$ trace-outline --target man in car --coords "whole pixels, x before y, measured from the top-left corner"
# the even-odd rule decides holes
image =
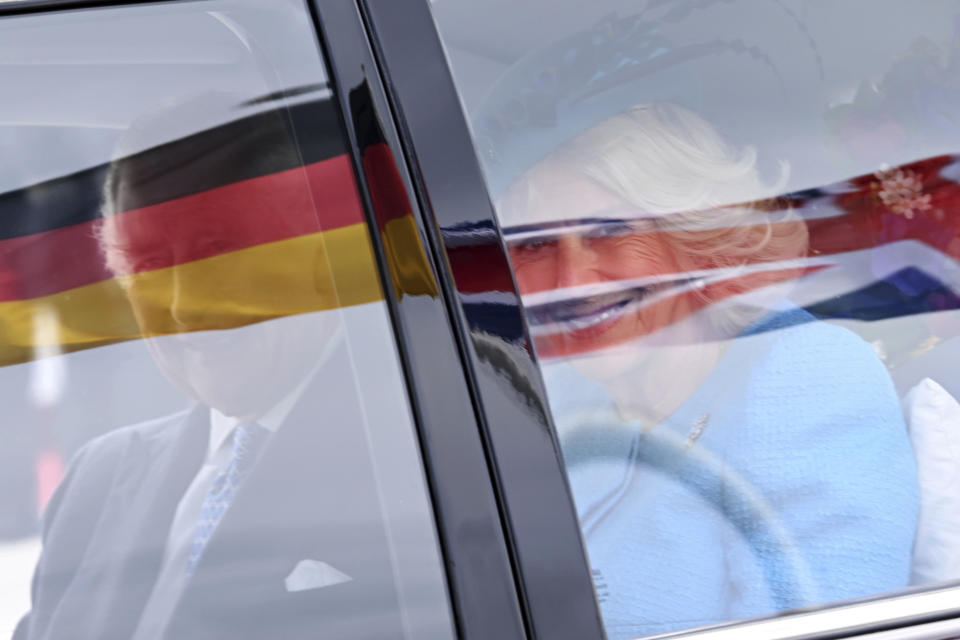
[[[87,444],[74,459],[46,514],[43,551],[34,580],[32,610],[15,631],[15,640],[67,638],[363,638],[396,636],[400,628],[385,534],[363,434],[363,419],[338,311],[344,287],[334,280],[337,265],[327,250],[325,219],[338,214],[343,189],[354,197],[353,185],[312,182],[288,119],[278,110],[121,158],[110,166],[98,236],[108,268],[125,294],[140,334],[166,378],[197,403],[190,410],[111,432]],[[189,106],[160,115],[163,121],[192,115]],[[148,126],[131,134],[133,149]]]

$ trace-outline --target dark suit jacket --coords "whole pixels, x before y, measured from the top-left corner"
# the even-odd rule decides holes
[[[215,532],[172,617],[165,637],[178,639],[393,638],[402,635],[389,554],[357,396],[343,347],[328,360],[273,438]],[[76,456],[45,517],[43,552],[34,578],[32,610],[15,631],[14,640],[89,639],[93,640],[130,639],[159,571],[164,546],[178,502],[202,463],[209,436],[208,407],[197,407],[190,411],[112,432],[89,443]],[[321,560],[354,579],[347,582],[299,592],[286,591],[284,579],[304,559]]]

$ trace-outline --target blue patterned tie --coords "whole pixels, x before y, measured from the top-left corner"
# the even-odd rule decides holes
[[[241,422],[234,428],[232,454],[228,464],[215,478],[203,502],[194,535],[186,569],[187,576],[192,575],[201,556],[209,540],[232,501],[238,488],[254,466],[263,445],[271,433],[259,424],[248,422]]]

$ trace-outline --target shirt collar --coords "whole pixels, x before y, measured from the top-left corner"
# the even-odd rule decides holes
[[[275,405],[260,417],[256,419],[256,423],[273,433],[280,427],[304,392],[308,384],[315,376],[323,365],[329,358],[333,350],[341,339],[342,328],[338,327],[335,333],[326,344],[315,366],[294,389]],[[232,434],[236,426],[243,421],[239,418],[226,415],[214,408],[210,408],[210,423],[211,427],[207,460],[223,447]]]
[[[286,418],[303,392],[311,376],[307,376],[286,396],[278,403],[256,420],[257,424],[265,428],[272,433],[276,431]],[[210,421],[211,427],[208,454],[208,459],[223,446],[230,437],[237,425],[243,421],[239,418],[225,415],[216,409],[210,408]]]

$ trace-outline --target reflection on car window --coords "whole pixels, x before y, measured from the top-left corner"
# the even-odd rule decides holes
[[[4,578],[0,625],[15,638],[371,638],[450,638],[452,630],[436,538],[404,386],[345,139],[306,8],[299,2],[255,3],[239,0],[217,1],[24,17],[2,22],[2,48],[14,62],[0,72],[4,84],[26,89],[19,100],[5,104],[1,136],[23,160],[20,172],[3,176],[0,383],[8,415],[3,473],[11,479],[0,503],[0,544]]]
[[[607,632],[611,638],[632,638],[960,579],[960,502],[953,487],[960,448],[960,389],[950,364],[958,330],[956,196],[960,191],[956,106],[960,100],[960,15],[951,3],[780,3],[716,2],[484,5],[463,0],[433,6],[469,116],[543,371]]]

